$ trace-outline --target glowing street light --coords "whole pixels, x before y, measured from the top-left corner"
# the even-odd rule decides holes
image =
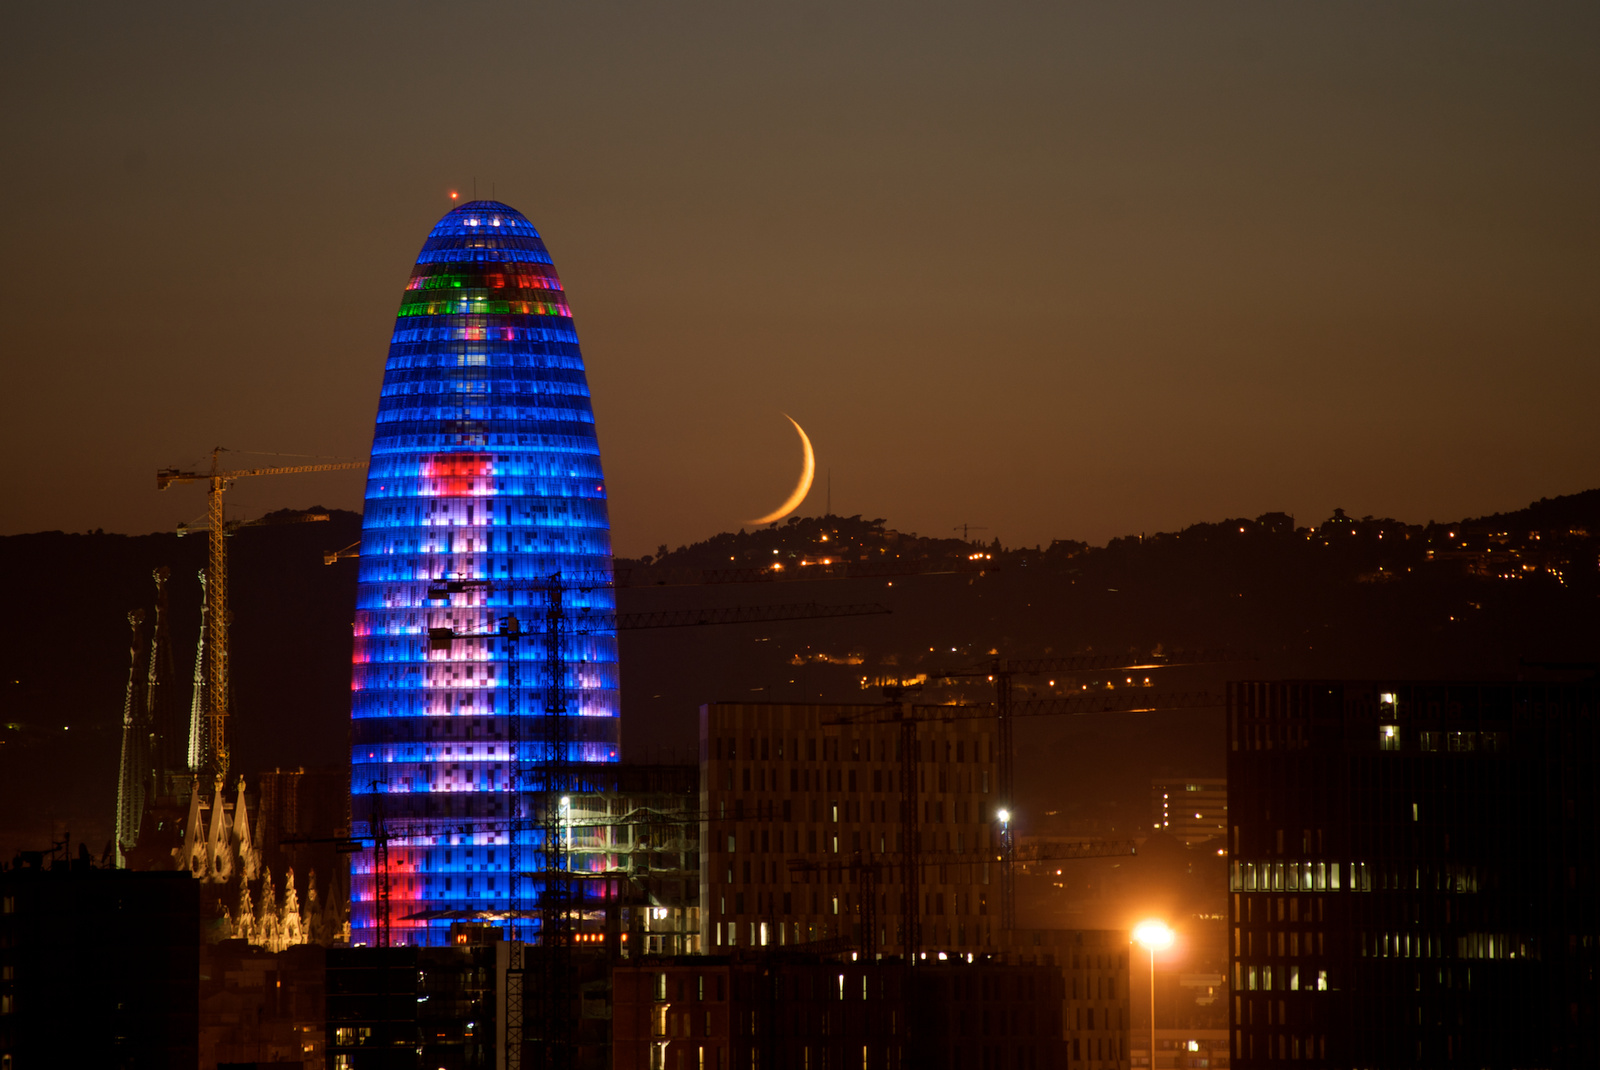
[[[1157,919],[1148,919],[1137,924],[1132,931],[1132,939],[1148,950],[1150,958],[1150,1068],[1154,1070],[1156,1050],[1155,1035],[1156,1030],[1155,1013],[1155,954],[1157,950],[1164,950],[1170,947],[1175,939],[1175,933],[1168,925]]]
[[[1008,824],[1011,816],[1009,810],[1003,808],[999,810],[997,815],[1002,824]]]

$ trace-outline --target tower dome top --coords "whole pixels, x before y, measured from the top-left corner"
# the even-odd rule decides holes
[[[474,200],[452,208],[431,228],[418,261],[419,265],[444,261],[529,261],[550,264],[548,252],[539,233],[527,217],[507,204],[494,200]]]

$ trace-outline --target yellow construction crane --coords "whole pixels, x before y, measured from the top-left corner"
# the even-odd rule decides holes
[[[209,545],[206,592],[207,702],[207,728],[209,739],[209,763],[213,768],[216,784],[221,785],[228,773],[229,757],[225,734],[229,677],[227,552],[226,545],[228,527],[225,521],[223,494],[237,479],[260,475],[282,475],[359,469],[367,466],[367,461],[347,461],[300,465],[223,470],[220,461],[225,448],[217,447],[211,451],[210,471],[186,471],[171,467],[157,472],[157,489],[164,490],[176,483],[209,481],[208,505]]]

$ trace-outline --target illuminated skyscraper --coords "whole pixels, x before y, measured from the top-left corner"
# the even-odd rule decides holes
[[[495,914],[509,906],[512,749],[519,738],[532,790],[552,700],[565,708],[565,761],[585,763],[616,762],[619,752],[617,663],[613,591],[602,582],[612,563],[604,480],[583,362],[565,294],[540,235],[524,216],[499,201],[474,201],[451,210],[429,232],[401,301],[380,396],[366,495],[354,640],[351,796],[356,835],[371,834],[379,820],[401,836],[388,842],[389,914],[395,943],[443,943],[450,923],[444,913]],[[369,846],[352,865],[352,941],[376,944],[376,852]],[[543,644],[547,582],[561,576],[564,610],[578,625],[560,631],[559,658]],[[519,645],[498,636],[514,614],[527,638]],[[522,838],[530,849],[541,834],[536,826]],[[539,860],[527,857],[520,868],[535,871]]]

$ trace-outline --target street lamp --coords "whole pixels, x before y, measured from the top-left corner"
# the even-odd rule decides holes
[[[1155,954],[1157,950],[1164,950],[1171,946],[1175,938],[1173,930],[1162,921],[1155,919],[1149,919],[1137,924],[1132,931],[1133,940],[1146,948],[1150,956],[1150,1070],[1154,1070],[1156,1049],[1155,994]]]

